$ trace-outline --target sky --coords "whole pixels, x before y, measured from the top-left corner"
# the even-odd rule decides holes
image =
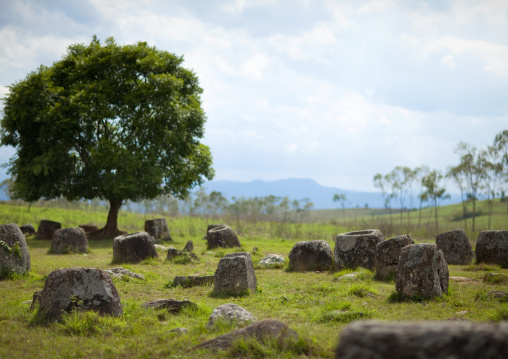
[[[377,173],[387,174],[396,166],[426,166],[443,171],[460,161],[453,150],[461,140],[481,148],[491,145],[496,134],[508,127],[508,0],[371,1],[309,0],[78,0],[0,0],[0,98],[8,94],[8,86],[23,79],[42,64],[48,66],[61,59],[70,44],[89,43],[95,34],[102,41],[111,36],[120,44],[131,44],[143,41],[162,50],[185,56],[183,66],[194,70],[204,91],[202,99],[207,118],[203,142],[211,148],[217,180],[247,181],[310,178],[324,186],[363,191],[374,191],[373,176]],[[0,163],[6,163],[14,153],[14,148],[0,147]],[[6,177],[6,169],[0,168],[0,178]]]

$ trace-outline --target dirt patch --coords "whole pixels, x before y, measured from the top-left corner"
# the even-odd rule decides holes
[[[455,282],[461,284],[476,284],[480,283],[480,282],[472,278],[466,277],[458,277],[450,276],[449,279],[451,282]]]

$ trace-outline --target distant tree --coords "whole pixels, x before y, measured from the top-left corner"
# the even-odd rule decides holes
[[[209,194],[208,198],[208,202],[207,211],[211,214],[214,219],[217,219],[219,215],[220,214],[224,213],[229,203],[229,202],[226,197],[223,196],[221,192],[217,191],[213,191]]]
[[[422,182],[426,189],[425,193],[427,194],[428,198],[432,201],[434,206],[435,220],[435,229],[438,230],[438,205],[440,200],[446,199],[450,197],[448,193],[447,195],[445,187],[441,187],[441,183],[444,178],[440,171],[433,170],[423,178]]]
[[[476,203],[481,184],[486,174],[485,172],[484,163],[477,148],[461,141],[457,146],[454,152],[460,156],[460,163],[451,169],[461,172],[465,179],[467,196],[472,204],[472,231],[476,230],[475,229]]]
[[[384,204],[385,208],[389,209],[390,220],[390,224],[392,224],[392,217],[391,200],[395,197],[392,184],[393,183],[391,173],[384,176],[378,172],[373,179],[375,187],[380,189],[382,193],[384,200]]]
[[[464,228],[467,228],[467,210],[469,202],[468,194],[467,189],[467,181],[466,174],[461,166],[457,165],[458,166],[449,166],[447,173],[447,177],[451,178],[460,190],[462,206],[463,214],[462,216],[464,221]]]
[[[500,152],[493,146],[489,146],[486,150],[482,150],[479,156],[479,160],[485,174],[481,186],[484,194],[487,200],[488,230],[491,228],[491,223],[494,199],[499,195],[500,186],[504,176],[503,169],[503,164]]]
[[[502,166],[502,182],[506,189],[508,182],[508,130],[503,130],[495,136],[494,142],[493,146],[497,154],[500,158],[500,162]],[[508,214],[508,201],[506,201],[507,205],[507,216]],[[503,194],[503,198],[505,197]]]
[[[1,144],[13,146],[17,153],[9,162],[8,171],[14,178],[14,197],[30,202],[63,196],[69,200],[98,198],[110,202],[106,226],[94,235],[100,238],[111,238],[120,233],[117,223],[118,212],[126,200],[139,201],[143,199],[152,199],[162,194],[172,194],[180,199],[186,197],[190,189],[213,177],[212,158],[208,147],[199,142],[204,134],[205,114],[201,106],[200,96],[202,92],[195,74],[182,66],[183,58],[140,42],[134,45],[118,45],[109,37],[103,45],[95,36],[89,45],[72,44],[63,58],[49,67],[41,67],[10,87],[10,91],[4,100],[4,115],[1,121]]]
[[[400,225],[402,225],[403,215],[403,211],[405,200],[408,194],[412,179],[413,175],[413,171],[408,167],[397,166],[390,174],[392,180],[392,184],[394,196],[399,199],[400,211]]]
[[[345,206],[347,199],[347,197],[345,193],[336,194],[338,193],[334,194],[333,199],[334,202],[339,202],[342,208],[343,218],[343,222],[345,226]]]
[[[424,202],[428,201],[428,195],[425,193],[424,188],[423,179],[430,171],[428,167],[426,166],[420,166],[422,167],[418,167],[414,170],[414,174],[415,182],[420,184],[419,185],[419,192],[418,196],[419,200],[419,214],[418,227],[420,227],[421,223],[422,210],[422,206]]]

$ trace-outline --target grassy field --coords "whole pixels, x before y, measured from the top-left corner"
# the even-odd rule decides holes
[[[216,222],[200,218],[167,218],[176,248],[182,249],[187,240],[193,240],[198,262],[183,264],[165,260],[166,253],[159,249],[159,258],[122,266],[145,276],[146,280],[130,279],[113,279],[124,307],[124,315],[118,318],[100,317],[92,313],[71,315],[60,323],[40,324],[35,315],[24,302],[31,299],[34,292],[43,288],[45,277],[55,269],[69,267],[94,267],[104,269],[115,267],[112,263],[112,240],[89,241],[89,254],[48,255],[50,242],[27,238],[33,270],[28,275],[0,281],[0,358],[77,358],[141,358],[162,357],[183,358],[256,357],[332,357],[341,331],[350,321],[357,319],[374,319],[391,321],[465,319],[475,321],[496,321],[508,319],[507,303],[486,295],[491,290],[508,291],[508,283],[483,283],[485,273],[496,272],[508,274],[508,269],[485,265],[449,266],[451,277],[462,277],[467,279],[451,279],[449,296],[423,301],[397,301],[394,282],[375,281],[371,272],[364,270],[353,280],[338,279],[347,272],[288,272],[284,269],[261,269],[256,265],[258,290],[246,296],[223,298],[210,296],[213,287],[175,288],[170,285],[176,275],[213,274],[221,257],[234,250],[207,250],[203,238],[208,224]],[[205,327],[213,308],[226,303],[235,303],[245,308],[259,319],[279,319],[301,335],[307,341],[292,349],[278,347],[275,343],[260,346],[238,345],[226,352],[192,351],[195,345],[232,330],[232,326],[224,324],[212,329]],[[231,226],[239,235],[244,251],[251,252],[255,264],[269,253],[279,254],[287,258],[293,245],[302,238],[327,240],[334,247],[333,236],[352,228],[330,223],[292,224],[249,223],[231,222]],[[41,219],[59,220],[65,228],[87,223],[103,224],[107,213],[32,207],[29,213],[26,206],[22,206],[0,205],[0,223],[33,223],[36,227]],[[198,304],[198,310],[189,310],[177,315],[143,309],[140,305],[147,301],[161,298],[182,300],[187,299]],[[120,227],[132,232],[142,230],[147,216],[123,211],[118,219]],[[177,327],[189,328],[189,332],[185,334],[170,332]],[[445,217],[457,210],[443,208],[441,216]],[[431,239],[416,237],[417,242]]]

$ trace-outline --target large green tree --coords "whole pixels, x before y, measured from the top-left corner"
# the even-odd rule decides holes
[[[110,37],[102,44],[95,36],[89,45],[81,44],[71,45],[61,60],[48,67],[41,67],[10,87],[10,91],[4,100],[4,113],[1,122],[1,144],[13,146],[17,151],[6,167],[14,179],[13,192],[15,197],[31,202],[43,198],[91,199],[96,198],[109,201],[110,207],[106,225],[95,236],[101,238],[111,238],[120,233],[117,224],[118,210],[126,200],[152,199],[161,194],[170,194],[183,199],[193,187],[213,177],[212,158],[208,147],[199,142],[204,134],[205,114],[201,106],[201,90],[194,72],[181,66],[183,58],[140,42],[134,45],[119,45]]]

